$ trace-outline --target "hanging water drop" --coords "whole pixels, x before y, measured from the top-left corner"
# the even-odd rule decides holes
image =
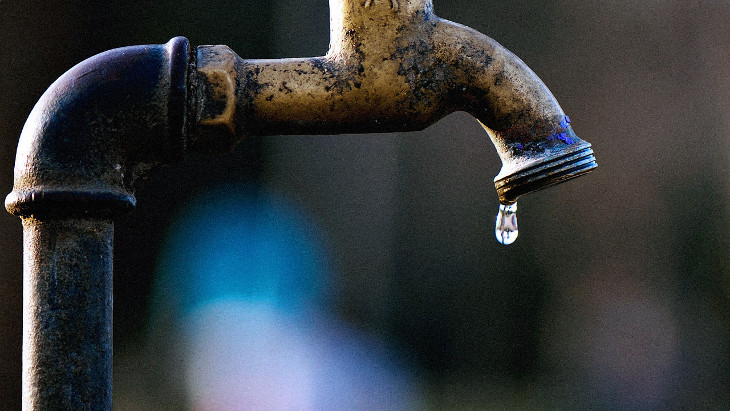
[[[495,235],[497,239],[501,244],[506,245],[512,244],[518,238],[518,231],[516,211],[517,211],[517,203],[506,205],[500,203],[499,212],[496,219]]]

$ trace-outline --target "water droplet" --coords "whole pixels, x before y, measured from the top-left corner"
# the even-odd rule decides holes
[[[518,238],[518,231],[516,211],[517,211],[517,203],[506,205],[500,203],[499,212],[496,219],[495,235],[497,239],[501,244],[506,245],[512,244]]]

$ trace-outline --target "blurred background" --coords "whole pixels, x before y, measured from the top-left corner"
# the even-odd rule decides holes
[[[499,245],[493,235],[498,203],[492,180],[501,168],[495,150],[476,121],[464,113],[454,113],[422,132],[370,135],[251,137],[229,155],[193,156],[187,162],[160,169],[137,189],[138,208],[115,225],[114,408],[124,410],[263,408],[300,409],[722,408],[730,404],[730,172],[730,3],[723,0],[626,0],[610,2],[570,0],[434,0],[436,14],[485,32],[523,59],[545,82],[570,117],[576,133],[593,144],[600,168],[588,176],[522,198],[519,211],[520,237],[512,246]],[[73,65],[104,50],[127,45],[162,43],[180,34],[194,45],[226,44],[244,58],[306,57],[325,54],[328,44],[328,5],[326,0],[225,1],[45,2],[0,0],[0,194],[11,192],[15,147],[26,117],[47,86]],[[22,301],[22,233],[19,219],[0,212],[0,409],[20,409]]]

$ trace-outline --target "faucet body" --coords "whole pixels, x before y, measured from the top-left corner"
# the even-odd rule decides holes
[[[191,52],[186,39],[177,37],[165,45],[137,46],[108,51],[84,61],[67,72],[47,90],[31,113],[21,135],[16,158],[14,191],[5,199],[8,211],[24,219],[24,317],[23,392],[25,409],[111,409],[111,298],[113,219],[135,207],[134,182],[158,165],[182,160],[185,152],[226,151],[247,135],[364,133],[421,130],[457,109],[469,112],[485,127],[504,164],[495,182],[501,203],[513,204],[520,195],[584,174],[597,166],[590,145],[576,137],[569,120],[547,88],[523,62],[486,35],[434,15],[431,0],[330,0],[331,42],[327,55],[319,57],[272,60],[243,60],[226,46],[202,46]]]
[[[470,28],[436,17],[430,0],[389,1],[330,0],[331,41],[328,53],[321,57],[271,60],[243,60],[226,46],[202,46],[197,49],[198,106],[194,113],[199,132],[194,134],[190,145],[207,150],[231,147],[247,135],[366,133],[422,130],[453,111],[465,111],[477,118],[489,135],[502,160],[503,168],[495,180],[501,203],[511,204],[521,195],[584,174],[597,166],[590,145],[576,136],[568,118],[546,86],[520,59],[490,38]]]

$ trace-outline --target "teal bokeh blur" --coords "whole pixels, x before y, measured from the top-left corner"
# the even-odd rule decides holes
[[[167,407],[198,409],[414,409],[419,407],[419,390],[412,373],[394,349],[347,325],[333,314],[331,285],[333,281],[320,231],[301,209],[282,196],[253,186],[229,184],[212,189],[191,200],[175,219],[162,245],[153,290],[150,328],[143,342],[166,370],[179,365],[185,378],[163,375],[158,377],[186,393],[175,401],[167,400]],[[179,343],[183,349],[175,353],[164,348]],[[138,363],[147,364],[153,362],[143,358]]]
[[[191,204],[173,224],[160,252],[156,281],[159,285],[158,292],[152,299],[161,305],[174,304],[183,315],[198,308],[198,304],[206,304],[219,299],[241,299],[252,303],[259,302],[282,312],[294,314],[323,306],[325,278],[331,275],[326,269],[326,261],[322,258],[322,239],[316,236],[317,230],[310,226],[297,208],[287,205],[285,199],[243,187],[227,185],[191,200]]]

